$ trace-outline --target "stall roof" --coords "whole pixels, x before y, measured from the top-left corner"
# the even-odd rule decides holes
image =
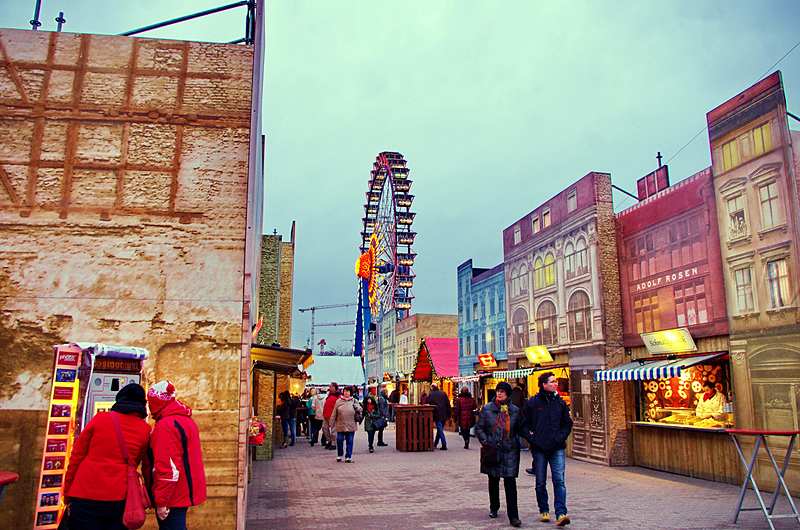
[[[310,376],[310,384],[315,386],[328,385],[332,382],[336,382],[339,386],[346,385],[362,385],[365,381],[363,368],[360,357],[356,356],[318,356],[314,358],[314,363],[306,369],[306,374]]]
[[[423,338],[412,374],[411,381],[430,381],[434,377],[441,378],[458,376],[458,338]]]
[[[612,381],[635,380],[668,378],[680,376],[681,370],[709,361],[727,354],[727,352],[720,352],[711,354],[692,356],[676,359],[644,360],[631,362],[611,369],[596,371],[595,376],[595,381]]]
[[[107,357],[124,358],[140,360],[144,360],[149,358],[149,350],[137,347],[106,345],[97,343],[88,343],[77,342],[69,344],[72,346],[78,346],[83,352],[87,351],[92,355],[100,357]]]
[[[311,351],[305,350],[300,350],[275,346],[268,346],[253,344],[251,346],[251,358],[255,363],[257,367],[281,373],[293,375],[298,375],[302,373],[303,368],[307,367],[309,362],[314,363]]]

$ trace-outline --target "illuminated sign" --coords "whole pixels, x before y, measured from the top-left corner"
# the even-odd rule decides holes
[[[642,333],[641,337],[648,352],[652,354],[679,353],[696,351],[697,347],[693,340],[692,336],[686,328],[679,328],[677,329],[666,330],[647,333]]]
[[[546,346],[541,345],[537,346],[529,347],[525,349],[525,353],[526,357],[530,363],[535,364],[540,364],[546,362],[552,362],[553,360],[552,356],[547,349]]]
[[[478,354],[478,359],[480,363],[482,368],[494,368],[498,366],[496,361],[492,353],[485,353],[483,354]]]

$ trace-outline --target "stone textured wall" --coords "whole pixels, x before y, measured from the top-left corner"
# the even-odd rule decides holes
[[[263,235],[262,240],[260,270],[259,303],[259,317],[263,319],[263,325],[257,336],[258,344],[271,345],[278,340],[278,315],[281,272],[282,237],[278,235]]]
[[[281,248],[280,281],[278,324],[278,342],[284,347],[291,348],[293,291],[294,269],[294,226],[293,224],[291,241],[282,243]]]
[[[32,528],[32,515],[44,434],[43,414],[49,397],[54,345],[75,340],[146,347],[152,354],[144,366],[149,384],[168,377],[177,387],[179,398],[192,408],[201,433],[210,499],[189,512],[189,527],[235,528],[236,520],[239,389],[243,304],[243,282],[252,47],[2,29],[0,39],[0,153],[0,349],[0,422],[16,427],[1,431],[0,467],[19,472],[22,480],[11,489],[0,517],[1,528]],[[152,516],[147,527],[156,527]]]

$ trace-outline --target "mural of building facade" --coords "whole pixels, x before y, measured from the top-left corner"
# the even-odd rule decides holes
[[[506,368],[508,355],[506,347],[505,288],[504,268],[503,263],[491,269],[473,268],[471,259],[458,267],[458,326],[459,348],[459,376],[470,376],[479,365],[478,354],[492,353],[500,369]]]
[[[79,341],[146,347],[152,354],[144,366],[149,384],[167,378],[177,386],[179,398],[193,409],[201,435],[210,498],[190,513],[190,525],[223,528],[243,527],[246,492],[246,425],[249,389],[249,333],[258,274],[261,197],[260,172],[253,181],[253,160],[261,160],[251,141],[254,47],[5,29],[0,30],[0,51],[5,59],[0,73],[0,287],[3,318],[0,327],[2,390],[0,394],[0,467],[20,472],[20,482],[5,499],[0,528],[31,528],[53,362],[53,345]]]
[[[417,313],[410,315],[396,323],[396,346],[398,371],[403,373],[400,378],[403,383],[409,384],[410,376],[416,362],[422,339],[430,337],[441,338],[457,338],[457,315],[449,315]],[[412,403],[418,403],[423,390],[428,390],[428,386],[409,385],[409,398]]]
[[[727,302],[730,321],[730,350],[734,382],[734,399],[737,427],[745,429],[796,430],[800,427],[800,331],[798,323],[798,304],[800,300],[800,269],[798,252],[800,220],[798,216],[798,160],[796,147],[800,134],[789,129],[781,72],[776,72],[707,114]],[[800,486],[800,459],[793,457],[786,475],[790,488]],[[776,482],[769,461],[760,458],[758,481],[769,484]]]
[[[593,381],[595,370],[622,364],[622,324],[620,310],[619,279],[610,175],[593,171],[506,229],[503,236],[509,369],[531,367],[524,350],[533,345],[545,345],[552,355],[555,364],[570,364],[571,412],[575,423],[572,438],[572,454],[576,458],[614,465],[627,465],[629,454],[624,414],[607,406],[610,400],[624,399],[622,386]]]

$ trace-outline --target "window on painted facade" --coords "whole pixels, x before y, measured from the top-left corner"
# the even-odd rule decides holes
[[[464,342],[465,350],[465,356],[467,356],[468,357],[472,355],[471,345],[469,336],[467,336]]]
[[[538,290],[544,287],[545,276],[544,271],[544,262],[541,258],[537,258],[534,262],[534,290]]]
[[[521,350],[529,346],[528,329],[529,325],[528,314],[523,308],[518,308],[513,315],[512,324],[512,347],[516,350]]]
[[[526,295],[528,292],[528,281],[527,279],[528,275],[528,271],[527,266],[524,262],[520,267],[519,271],[518,282],[518,295]]]
[[[481,302],[481,318],[485,319],[486,317],[486,302],[485,298],[482,297]]]
[[[787,307],[789,299],[788,268],[786,259],[771,261],[767,263],[767,267],[768,289],[770,297],[770,308],[776,308]]]
[[[698,217],[693,217],[686,220],[682,220],[672,224],[669,228],[669,250],[671,258],[671,267],[674,268],[693,263],[706,258],[706,247],[703,243],[703,235],[700,231]],[[651,270],[652,275],[655,271]]]
[[[742,194],[738,196],[730,199],[727,202],[729,218],[729,222],[730,238],[732,239],[747,235],[747,228],[746,217],[744,207],[744,198]]]
[[[542,228],[546,228],[550,226],[551,224],[551,218],[550,211],[546,211],[542,213]]]
[[[505,337],[506,339],[505,330],[501,328],[498,333],[497,335],[499,344],[499,350],[497,351],[506,351]]]
[[[576,274],[579,275],[585,274],[589,271],[588,262],[588,254],[586,242],[583,238],[577,240],[575,251],[575,258]]]
[[[656,267],[656,255],[654,243],[652,235],[647,235],[635,239],[629,242],[629,253],[633,264],[632,269],[633,279],[636,280],[647,277],[657,272]]]
[[[754,309],[754,301],[752,285],[751,269],[749,268],[738,269],[734,271],[737,299],[737,305],[739,314],[753,313]]]
[[[459,338],[459,356],[463,357],[464,355],[465,357],[465,353],[463,345],[463,338]]]
[[[464,309],[460,308],[458,310],[458,322],[459,324],[463,324],[463,310]]]
[[[723,163],[723,171],[726,171],[739,165],[738,139],[734,139],[722,145]]]
[[[565,278],[570,279],[576,275],[575,268],[575,246],[570,242],[565,245],[564,256],[564,262]]]
[[[498,312],[504,312],[504,291],[505,290],[501,289],[498,294]]]
[[[540,230],[540,221],[538,217],[534,217],[532,220],[532,231],[534,234],[539,232]]]
[[[772,144],[770,124],[769,122],[753,129],[753,140],[755,155],[759,156],[772,150]]]
[[[555,284],[555,260],[554,255],[550,253],[546,255],[544,262],[544,281],[545,287],[550,286]]]
[[[513,235],[514,244],[516,245],[520,243],[521,241],[521,231],[519,226],[515,226],[514,228]]]
[[[591,330],[591,309],[588,295],[584,292],[579,290],[574,293],[570,299],[568,305],[568,320],[570,339],[572,341],[583,341],[591,339],[592,335]]]
[[[481,337],[481,353],[487,353],[487,351],[486,346],[487,348],[486,334],[482,332]]]
[[[778,192],[778,185],[776,181],[759,188],[759,194],[761,210],[762,224],[763,228],[770,228],[781,224],[783,220],[780,211]]]
[[[475,334],[473,339],[474,341],[474,350],[476,354],[482,353],[478,348],[478,343],[479,339],[477,334]]]
[[[496,334],[489,330],[488,332],[487,330],[487,335],[489,347],[489,351],[493,353],[496,351]]]
[[[677,317],[678,327],[691,326],[708,322],[708,314],[704,281],[700,280],[692,282],[686,282],[681,285],[674,287],[674,299]]]
[[[634,296],[634,315],[637,329],[637,333],[642,333],[649,332],[660,329],[660,317],[657,293],[652,295]]]
[[[567,209],[569,213],[577,209],[577,193],[575,189],[568,191],[567,198]]]
[[[489,315],[492,316],[495,314],[495,297],[493,292],[489,296]]]
[[[476,321],[479,319],[478,310],[478,304],[477,302],[473,304],[472,320]]]
[[[543,345],[550,345],[557,344],[557,332],[556,309],[552,301],[545,301],[538,307],[536,319],[537,337],[538,344]]]

